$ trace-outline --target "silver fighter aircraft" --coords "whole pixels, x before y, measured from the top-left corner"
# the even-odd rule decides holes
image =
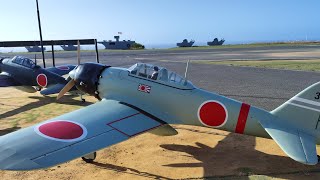
[[[320,107],[320,82],[312,85],[271,112],[195,87],[191,82],[176,73],[164,68],[142,63],[136,64],[129,68],[120,68],[91,63],[85,63],[78,66],[68,74],[72,80],[61,90],[58,99],[74,85],[80,90],[96,97],[100,101],[92,105],[54,118],[41,123],[0,137],[0,169],[11,170],[30,170],[50,167],[80,157],[87,162],[92,162],[96,156],[95,151],[129,139],[142,133],[149,132],[162,136],[178,134],[176,130],[168,124],[182,124],[214,128],[237,133],[274,139],[279,146],[289,157],[303,164],[314,165],[318,163],[318,158],[315,145],[320,143],[319,123]]]

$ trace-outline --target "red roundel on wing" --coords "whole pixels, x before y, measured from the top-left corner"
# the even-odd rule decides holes
[[[204,103],[203,103],[201,107],[199,108],[198,115],[200,121],[205,125],[213,127],[218,127],[223,126],[227,119],[227,111],[224,106],[220,103],[215,101],[209,101]]]
[[[44,74],[40,74],[36,77],[38,78],[36,79],[39,86],[44,87],[48,86],[47,85],[47,76]]]
[[[58,69],[63,70],[67,70],[71,69],[67,66],[59,66],[55,68],[57,68]]]
[[[145,90],[145,86],[141,86],[140,90],[141,89],[143,92]]]
[[[41,133],[49,137],[58,139],[67,140],[75,139],[80,137],[83,135],[84,131],[80,125],[71,122],[65,121],[53,121],[55,122],[51,122],[44,124],[43,124],[38,128]]]

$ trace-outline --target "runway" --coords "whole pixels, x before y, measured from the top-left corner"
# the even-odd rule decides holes
[[[121,50],[120,51],[114,50],[99,50],[99,58],[101,63],[110,64],[115,61],[115,62],[122,61],[120,62],[130,61],[134,62],[145,61],[160,61],[158,60],[174,61],[199,60],[213,60],[217,61],[232,60],[257,60],[280,59],[316,59],[320,57],[320,46],[310,45],[303,46],[276,46],[262,47],[240,48],[222,48],[200,49],[178,49],[172,50],[168,49],[150,50],[131,50],[127,51]],[[62,51],[57,51],[55,54],[56,64],[69,63],[74,64],[76,61],[77,52],[75,51],[70,52]],[[82,61],[95,61],[95,51],[84,51],[80,53]],[[52,57],[51,52],[46,52],[45,55],[48,65],[52,65],[51,61]],[[35,59],[34,53],[23,53],[22,55]],[[10,56],[19,55],[19,53],[11,53],[7,54],[3,54],[3,56]],[[37,53],[37,58],[42,59],[41,53]]]

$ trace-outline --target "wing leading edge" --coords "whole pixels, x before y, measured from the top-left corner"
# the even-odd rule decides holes
[[[106,147],[126,140],[132,137],[161,126],[165,123],[151,115],[150,116],[124,104],[111,100],[103,100],[97,103],[73,112],[65,114],[37,125],[20,130],[0,137],[0,169],[13,170],[30,170],[50,167],[77,158]]]
[[[299,129],[283,123],[278,121],[274,121],[270,122],[270,120],[260,120],[260,123],[264,128],[267,132],[275,141],[286,154],[293,159],[301,163],[309,165],[314,165],[318,163],[318,159],[316,149],[315,137],[312,136],[304,132]]]

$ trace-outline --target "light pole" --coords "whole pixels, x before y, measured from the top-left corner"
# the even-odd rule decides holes
[[[44,69],[46,67],[45,62],[44,50],[43,46],[42,33],[41,28],[40,15],[39,11],[38,0],[36,0],[37,9],[38,23],[39,28],[40,40],[40,44],[42,52],[43,64]]]

